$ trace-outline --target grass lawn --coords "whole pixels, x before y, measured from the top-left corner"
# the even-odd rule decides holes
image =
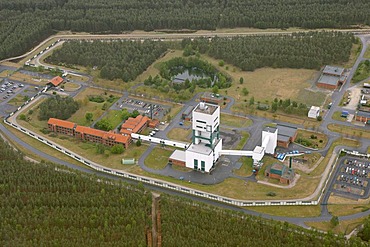
[[[147,157],[144,162],[144,164],[148,167],[155,169],[161,169],[165,168],[168,163],[168,160],[171,155],[173,152],[173,150],[171,149],[167,149],[155,147],[153,150]]]
[[[369,205],[343,204],[339,204],[335,205],[329,205],[327,206],[329,211],[332,215],[338,216],[342,216],[349,215],[357,213],[366,211],[370,209],[370,207]]]
[[[248,118],[231,115],[229,114],[221,113],[221,117],[220,124],[232,127],[239,127],[237,128],[247,127],[251,125],[252,124],[252,120],[248,119]]]
[[[88,77],[84,76],[79,76],[68,74],[66,78],[72,80],[77,81],[86,82],[90,79]]]
[[[64,89],[67,91],[74,91],[78,90],[81,86],[78,84],[70,82],[66,82],[64,85]]]
[[[122,115],[121,111],[117,110],[109,110],[107,114],[105,115],[103,119],[107,119],[112,125],[114,130],[115,129],[116,129],[119,124],[123,121],[122,119]]]
[[[358,128],[345,126],[346,125],[333,124],[329,124],[328,127],[329,130],[332,131],[336,132],[349,136],[366,138],[370,139],[370,133],[369,131]]]
[[[309,146],[311,147],[314,147],[320,149],[326,146],[328,139],[326,135],[319,132],[314,132],[306,130],[300,129],[299,128],[297,132],[297,136],[296,143],[299,138],[303,138],[301,139],[306,140],[313,145]]]
[[[0,72],[0,77],[6,77],[13,73],[14,73],[14,71],[8,70],[2,70],[4,71]]]
[[[345,117],[341,117],[341,111],[335,111],[332,116],[333,121],[334,120],[341,121],[345,122],[347,118]]]
[[[4,125],[7,129],[20,139],[41,151],[52,156],[65,161],[72,164],[84,167],[88,167],[77,161],[60,152],[59,152],[52,148],[29,136],[7,125]],[[25,155],[35,160],[42,162],[44,159],[32,152],[25,148],[21,145],[16,142],[15,142],[10,139],[11,144],[13,145]]]
[[[344,63],[337,65],[346,68],[352,68],[356,60],[362,49],[362,45],[361,41],[357,38],[356,39],[358,40],[358,44],[353,44],[351,50],[350,56],[348,61]],[[368,53],[365,53],[364,57],[368,57],[365,55]],[[367,52],[369,50],[368,48]],[[368,58],[370,58],[369,56]],[[370,57],[370,54],[369,55]]]
[[[105,98],[109,97],[109,95],[112,95],[116,97],[122,96],[116,93],[108,92],[107,91],[107,95],[105,95],[105,91],[99,89],[91,88],[86,88],[86,89],[78,94],[74,99],[80,103],[80,107],[75,114],[72,115],[67,121],[71,121],[80,125],[89,126],[92,122],[100,117],[104,112],[104,110],[102,110],[104,104],[107,103],[107,105],[106,109],[108,109],[116,100],[114,102],[110,103],[107,101],[103,102],[105,103],[100,103],[89,101],[88,98],[89,95],[101,95]],[[86,120],[85,116],[87,112],[89,112],[93,113],[93,120],[91,123],[86,121]]]
[[[167,121],[168,117],[169,116],[170,116],[172,120],[178,113],[179,115],[179,113],[183,107],[183,105],[175,104],[174,103],[171,107],[171,108],[170,112],[165,115],[162,119],[163,121]]]
[[[330,230],[334,232],[332,233],[340,234],[338,233],[348,234],[353,231],[356,227],[362,224],[366,217],[362,217],[364,218],[352,219],[354,220],[339,221],[339,225],[333,227],[330,221],[316,222],[305,222],[306,225],[310,226],[319,230],[325,231],[329,231]]]
[[[289,98],[298,102],[306,103],[306,100],[312,101],[312,98],[304,98],[300,96],[305,88],[309,88],[319,72],[314,70],[300,69],[282,69],[264,68],[258,69],[252,72],[241,71],[240,69],[230,64],[226,64],[222,67],[218,66],[219,60],[210,57],[205,55],[200,56],[209,61],[214,66],[222,72],[229,75],[234,82],[230,88],[220,90],[220,94],[234,97],[238,101],[243,101],[244,99],[248,99],[253,96],[257,102],[258,101],[265,102],[265,100],[272,101],[275,97],[285,99]],[[241,92],[244,87],[248,89],[249,93],[247,96],[243,96]],[[239,80],[242,76],[244,79],[244,83],[240,85]],[[313,93],[313,96],[319,95],[320,100],[322,97],[322,93],[317,94]],[[261,85],[264,85],[263,90],[261,90]]]
[[[7,103],[15,106],[19,106],[23,104],[26,100],[25,101],[25,96],[20,94],[17,94],[16,97],[13,98]]]
[[[368,61],[364,61],[360,63],[353,77],[351,82],[354,83],[356,83],[366,79],[369,77],[370,77],[370,63]]]
[[[185,142],[189,142],[192,140],[187,137],[191,134],[192,130],[191,129],[185,130],[187,129],[177,128],[173,128],[168,132],[167,137],[172,140],[176,140]]]
[[[317,127],[320,125],[320,122],[309,118],[306,116],[290,115],[280,112],[279,111],[274,113],[270,111],[264,111],[258,110],[253,107],[250,107],[247,103],[243,103],[239,102],[234,104],[231,109],[234,112],[245,114],[250,114],[255,115],[261,117],[277,120],[283,122],[291,123],[296,124],[302,125],[306,128]]]
[[[23,74],[19,72],[15,72],[17,73],[11,74],[13,75],[8,78],[11,80],[16,80],[20,81],[37,85],[41,86],[45,86],[48,82],[48,80],[43,78],[37,77],[36,77],[29,75]]]
[[[235,149],[240,150],[242,149],[247,142],[247,141],[249,137],[250,136],[248,132],[243,131],[241,134],[241,138],[239,142],[236,146]]]
[[[364,55],[364,58],[366,58],[370,59],[370,47],[367,47],[367,49]]]
[[[322,175],[331,157],[333,151],[336,146],[341,145],[352,147],[357,147],[360,145],[358,141],[350,139],[344,138],[337,138],[339,139],[335,140],[328,151],[327,155],[325,157],[316,168],[316,169],[311,172],[310,175],[314,176],[318,176]]]
[[[247,177],[251,176],[253,173],[253,159],[249,157],[241,157],[239,160],[239,162],[242,162],[242,164],[241,168],[233,171],[233,173],[240,176]]]
[[[279,216],[294,217],[315,217],[320,215],[321,211],[321,210],[320,206],[260,206],[256,207],[244,207],[247,209],[262,213]]]

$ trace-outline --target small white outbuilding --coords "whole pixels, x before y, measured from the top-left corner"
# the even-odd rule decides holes
[[[311,118],[316,119],[320,114],[320,107],[316,106],[311,106],[311,107],[308,113],[308,117]]]

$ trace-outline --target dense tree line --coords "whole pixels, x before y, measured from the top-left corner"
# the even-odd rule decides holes
[[[340,237],[336,236],[331,233],[326,234],[324,233],[305,229],[282,222],[267,220],[257,217],[229,211],[213,207],[200,203],[196,203],[182,199],[177,200],[172,197],[161,196],[161,201],[162,243],[163,246],[200,246],[204,247],[211,246],[302,246],[366,246],[358,238],[347,241],[344,237]]]
[[[137,187],[132,187],[125,184],[113,184],[105,179],[85,174],[48,163],[34,164],[22,159],[22,155],[14,151],[1,140],[0,147],[0,246],[146,246],[146,229],[150,227],[151,199],[150,193],[146,193]]]
[[[0,5],[0,41],[2,45],[0,49],[0,59],[16,55],[22,54],[45,37],[56,31],[67,30],[97,33],[119,33],[127,31],[138,30],[170,29],[174,30],[187,29],[197,30],[202,29],[213,30],[217,28],[252,27],[259,28],[285,28],[289,27],[318,28],[324,27],[333,28],[346,28],[358,25],[370,25],[370,17],[368,11],[370,7],[370,2],[366,0],[347,1],[343,0],[336,1],[330,0],[231,0],[227,1],[211,0],[159,0],[154,2],[149,0],[130,0],[126,1],[116,0],[107,1],[103,0],[37,0],[33,1],[25,0],[1,0]]]
[[[67,119],[79,109],[79,106],[77,102],[71,97],[61,97],[58,95],[51,97],[46,100],[40,104],[39,109],[40,109],[39,114],[38,116],[39,120],[47,120],[50,118],[56,118],[64,120]]]
[[[146,246],[145,232],[151,226],[151,194],[143,191],[141,186],[135,187],[91,175],[81,173],[58,165],[47,163],[35,164],[24,160],[22,154],[14,150],[0,139],[0,246]],[[160,206],[161,218],[161,232],[162,246],[290,246],[366,246],[358,238],[347,240],[341,236],[336,236],[330,233],[326,234],[277,221],[266,220],[261,218],[219,208],[186,199],[174,197],[162,194]],[[368,240],[368,219],[360,235],[364,240]]]
[[[103,42],[71,41],[64,44],[63,45],[62,49],[57,50],[48,58],[48,62],[60,65],[79,65],[92,67],[96,66],[100,71],[100,76],[109,80],[119,78],[126,82],[133,80],[140,74],[147,69],[147,67],[162,55],[167,49],[167,44],[163,42],[156,42],[147,40],[142,43],[141,42],[121,41]]]
[[[326,64],[337,64],[343,62],[348,61],[350,54],[353,42],[356,42],[352,34],[337,32],[309,32],[307,33],[294,33],[290,35],[262,36],[253,36],[229,38],[216,38],[209,42],[208,39],[202,38],[196,39],[192,41],[188,39],[182,41],[182,45],[184,49],[189,49],[189,46],[198,52],[207,54],[217,59],[223,59],[224,61],[239,67],[243,70],[252,71],[258,68],[265,67],[284,68],[282,67],[295,68],[317,69]]]

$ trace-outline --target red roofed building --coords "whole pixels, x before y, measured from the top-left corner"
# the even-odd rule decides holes
[[[132,133],[141,133],[148,125],[149,120],[151,120],[148,117],[140,115],[139,115],[135,118],[130,117],[130,118],[126,120],[126,122],[122,124],[121,128],[120,133],[124,135],[129,135]]]
[[[48,121],[48,127],[50,131],[63,134],[74,136],[74,129],[76,126],[76,124],[72,122],[67,121],[54,118],[50,118]]]
[[[126,149],[129,145],[131,141],[131,136],[125,136],[111,132],[107,132],[100,130],[94,129],[89,127],[81,126],[77,126],[75,129],[75,137],[79,139],[97,143],[100,143],[108,146],[112,146],[116,144],[123,144]]]
[[[153,128],[153,129],[158,127],[160,122],[158,121],[160,120],[154,119],[153,119],[149,121],[149,128]]]
[[[48,82],[51,84],[55,87],[59,86],[62,82],[63,84],[64,79],[62,77],[58,76],[57,76],[53,78]]]
[[[116,144],[122,144],[127,149],[131,141],[131,136],[126,134],[126,136],[112,132],[107,132],[100,130],[94,129],[89,127],[81,126],[71,122],[57,119],[51,117],[48,122],[48,126],[50,130],[57,133],[66,134],[71,136],[75,136],[77,139],[84,140],[92,142],[99,143],[109,146],[112,146]]]

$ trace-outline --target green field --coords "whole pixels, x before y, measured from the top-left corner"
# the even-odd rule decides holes
[[[357,83],[366,79],[370,77],[370,61],[367,60],[360,63],[352,79],[352,83]]]
[[[247,127],[251,125],[252,124],[252,120],[248,119],[248,118],[231,115],[229,114],[221,113],[221,117],[220,124],[232,127],[239,127],[237,128]]]
[[[173,152],[173,150],[155,147],[153,150],[147,157],[144,162],[146,166],[155,169],[162,169],[166,167],[168,163],[168,160],[171,155]]]
[[[106,119],[112,124],[113,128],[113,129],[117,128],[119,124],[123,121],[122,116],[122,115],[121,111],[117,110],[109,110],[108,113],[101,119]]]

